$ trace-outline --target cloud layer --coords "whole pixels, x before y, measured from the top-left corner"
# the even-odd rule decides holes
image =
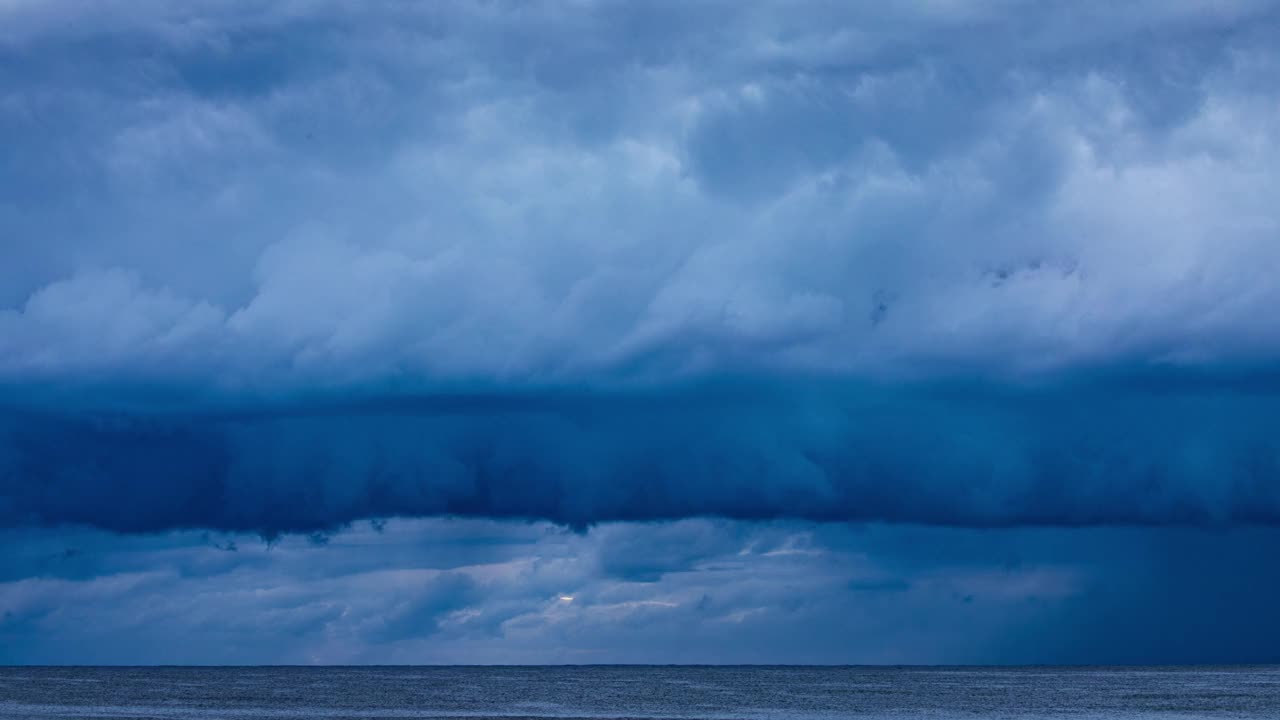
[[[185,533],[124,537],[89,531],[0,531],[0,663],[674,663],[1012,663],[1275,662],[1278,658],[1280,583],[1272,569],[1280,538],[1274,529],[1207,531],[1176,529],[971,530],[689,520],[657,524],[609,524],[579,535],[546,525],[433,519],[389,522],[378,530],[362,524],[323,543],[290,537],[269,546],[252,537]]]
[[[0,244],[0,525],[86,524],[130,533],[197,527],[265,533],[328,530],[365,517],[452,514],[545,519],[570,524],[699,516],[889,521],[960,526],[1280,523],[1277,360],[1280,250],[1280,56],[1275,2],[1128,2],[1124,5],[931,2],[898,8],[814,2],[775,8],[734,3],[398,4],[135,3],[125,8],[82,3],[0,4]]]
[[[1172,525],[1280,524],[1280,445],[1272,429],[1280,422],[1280,403],[1266,379],[1225,389],[1177,378],[1158,383],[1116,380],[1062,388],[1017,390],[989,385],[886,387],[790,382],[778,387],[747,383],[623,394],[568,392],[376,398],[235,409],[134,412],[30,408],[0,417],[0,525],[86,524],[119,531],[144,532],[196,527],[263,533],[323,531],[366,517],[452,515],[541,519],[579,526],[614,520],[650,520],[696,516],[899,522],[962,526],[1145,524]]]

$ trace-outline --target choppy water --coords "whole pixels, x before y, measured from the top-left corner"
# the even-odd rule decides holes
[[[0,718],[517,718],[1126,718],[1251,718],[1280,719],[1280,667],[1122,668],[908,668],[722,667],[600,667],[190,668],[0,668]]]

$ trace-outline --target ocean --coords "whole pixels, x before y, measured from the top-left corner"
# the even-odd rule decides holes
[[[348,718],[575,718],[807,719],[848,718],[1040,718],[1107,719],[1280,718],[1280,666],[1186,667],[974,667],[554,666],[550,667],[10,667],[0,668],[0,718],[210,719],[215,718],[329,719]]]

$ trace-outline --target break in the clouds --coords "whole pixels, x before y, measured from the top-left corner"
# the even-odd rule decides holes
[[[698,516],[890,521],[957,526],[1280,523],[1277,361],[1280,357],[1280,173],[1280,14],[1270,1],[1130,3],[670,3],[5,3],[0,6],[0,366],[0,524],[11,527],[80,524],[124,532],[195,528],[264,533],[325,531],[368,517],[454,515],[543,519],[571,525]]]
[[[291,536],[269,546],[256,538],[187,532],[158,536],[115,536],[89,531],[3,531],[0,561],[0,662],[7,663],[725,663],[1091,663],[1276,662],[1280,636],[1280,582],[1272,570],[1280,536],[1275,529],[1029,529],[1000,531],[686,520],[667,524],[606,524],[579,535],[549,525],[432,519],[357,526],[324,543]]]

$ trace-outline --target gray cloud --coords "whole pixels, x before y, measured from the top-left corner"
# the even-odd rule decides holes
[[[873,10],[820,3],[782,10],[717,4],[576,7],[325,5],[264,10],[236,4],[104,8],[15,5],[6,11],[4,134],[4,184],[21,190],[0,211],[0,232],[16,251],[0,278],[0,372],[8,383],[130,377],[251,388],[411,378],[418,381],[667,378],[732,370],[818,371],[877,375],[970,365],[1007,373],[1136,362],[1273,361],[1278,338],[1263,318],[1276,301],[1276,190],[1274,5],[1242,2],[1036,8],[1017,3]]]
[[[686,520],[675,523],[606,525],[579,535],[547,526],[473,521],[390,521],[381,533],[366,527],[338,534],[323,548],[292,537],[270,546],[241,535],[236,554],[218,550],[198,533],[124,537],[92,532],[6,531],[0,601],[0,660],[7,662],[421,663],[426,662],[1159,662],[1274,661],[1279,627],[1268,611],[1280,590],[1269,570],[1277,541],[1275,530],[1091,529],[974,531],[911,527],[739,523]],[[683,538],[691,540],[680,565],[642,577],[615,571],[621,565],[641,566]],[[38,559],[72,540],[84,548],[73,574]]]

